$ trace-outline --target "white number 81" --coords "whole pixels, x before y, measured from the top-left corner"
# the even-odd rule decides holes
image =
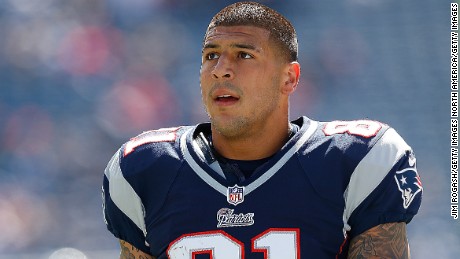
[[[179,238],[172,243],[167,250],[168,258],[173,259],[192,259],[199,254],[208,254],[213,259],[244,259],[244,244],[225,232],[223,231],[212,231],[208,232],[202,232],[184,235]],[[271,228],[252,239],[252,252],[263,252],[265,259],[300,259],[299,229],[279,229]]]

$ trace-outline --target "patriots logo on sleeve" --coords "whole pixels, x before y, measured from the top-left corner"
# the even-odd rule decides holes
[[[416,169],[411,167],[396,172],[395,177],[396,182],[398,186],[398,188],[402,194],[403,206],[406,210],[408,208],[418,193],[420,193],[423,189],[421,181]]]

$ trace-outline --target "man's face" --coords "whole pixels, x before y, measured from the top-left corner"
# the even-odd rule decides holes
[[[241,137],[262,125],[273,117],[273,113],[278,109],[281,96],[281,83],[280,76],[284,66],[280,56],[276,54],[276,47],[269,39],[269,31],[264,29],[252,26],[219,26],[210,30],[205,39],[202,57],[202,65],[200,73],[200,78],[203,103],[213,126],[218,132],[227,137]]]

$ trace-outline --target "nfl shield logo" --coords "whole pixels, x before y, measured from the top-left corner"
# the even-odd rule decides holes
[[[232,186],[234,187],[228,187],[227,192],[227,201],[231,204],[236,206],[244,201],[244,187],[240,187],[237,185]]]

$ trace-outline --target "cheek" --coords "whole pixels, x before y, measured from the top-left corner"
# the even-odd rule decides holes
[[[254,84],[256,87],[252,89],[255,94],[262,97],[277,95],[281,93],[281,85],[279,76],[275,73],[277,71],[269,71],[271,72],[264,73],[258,76],[253,78]]]
[[[252,77],[248,77],[250,78],[259,85],[263,88],[268,88],[268,86],[273,84],[273,79],[277,77],[278,77],[279,71],[269,66],[266,66],[260,65],[257,69],[256,73],[253,74]]]
[[[205,85],[209,85],[210,80],[212,80],[212,76],[211,69],[210,70],[209,66],[203,66],[200,70],[200,83],[205,86]]]
[[[210,85],[209,81],[205,78],[201,76],[200,77],[200,88],[202,97],[202,101],[206,103],[208,101],[209,97]]]

